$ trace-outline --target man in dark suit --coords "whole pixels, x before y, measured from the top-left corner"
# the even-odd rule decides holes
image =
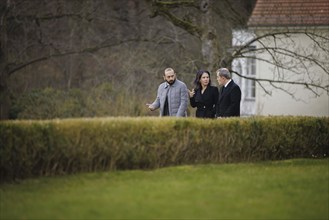
[[[216,117],[229,117],[240,116],[240,112],[241,92],[240,88],[232,79],[231,74],[229,70],[225,68],[221,68],[216,71],[217,76],[217,80],[220,86],[222,86],[220,90],[219,96],[216,108]]]

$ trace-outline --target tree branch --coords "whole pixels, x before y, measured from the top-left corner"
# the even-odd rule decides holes
[[[253,44],[260,41],[262,39],[264,39],[268,37],[273,37],[282,35],[293,34],[304,34],[311,38],[314,42],[318,42],[315,39],[310,37],[311,36],[317,37],[322,39],[323,40],[328,41],[329,39],[329,38],[316,34],[311,32],[305,31],[291,31],[287,30],[289,31],[284,31],[268,33],[257,37],[256,36],[248,42],[246,43],[237,50],[232,53],[233,58],[234,57],[242,52],[242,51],[248,49]]]
[[[169,1],[160,1],[154,0],[152,5],[154,8],[154,13],[152,17],[159,15],[163,16],[173,23],[176,26],[181,28],[185,30],[192,35],[197,37],[200,38],[202,34],[202,29],[197,26],[178,17],[170,13],[169,9],[171,8],[175,8],[181,6],[187,6],[194,7],[199,9],[194,0],[178,1],[173,2]]]
[[[320,52],[316,51],[327,51],[325,44],[329,40],[327,36],[323,36],[320,34],[314,33],[306,30],[302,31],[289,31],[284,31],[269,33],[259,36],[255,36],[248,42],[232,52],[231,60],[238,58],[246,58],[255,59],[272,65],[277,73],[274,74],[273,79],[267,79],[244,76],[234,71],[232,71],[240,77],[250,80],[254,80],[261,86],[265,93],[270,94],[270,92],[266,90],[262,83],[267,82],[274,88],[285,92],[295,99],[297,98],[293,94],[283,87],[277,86],[277,84],[286,84],[303,86],[310,91],[316,96],[320,96],[318,89],[323,90],[329,94],[329,85],[319,77],[314,79],[314,72],[311,72],[311,68],[318,67],[327,75],[329,74],[328,64],[328,60],[319,57]],[[303,34],[309,37],[312,41],[313,48],[299,48],[292,39],[293,34]],[[300,76],[300,78],[293,81],[292,80],[288,80],[287,75],[283,75],[285,70],[289,71],[296,76]],[[270,57],[268,58],[261,56],[257,56],[257,53],[262,54],[267,53]],[[256,48],[251,46],[257,42],[260,47]],[[281,45],[289,45],[293,47],[293,50],[283,46]],[[269,44],[266,40],[270,40]],[[288,75],[289,77],[293,75]]]
[[[153,0],[153,5],[157,7],[175,8],[182,7],[194,7],[198,9],[199,7],[195,0],[185,0],[169,1],[165,1]]]
[[[235,71],[231,70],[230,71],[235,74],[242,78],[255,81],[259,83],[263,82],[267,82],[271,84],[275,83],[282,84],[289,84],[303,86],[307,88],[307,89],[311,89],[316,96],[318,96],[320,95],[313,90],[310,88],[312,87],[321,89],[327,92],[329,92],[329,85],[326,85],[322,86],[315,83],[300,82],[294,81],[282,80],[266,79],[262,78],[252,77],[245,76]],[[266,92],[266,93],[270,94],[267,92]]]
[[[169,41],[165,41],[165,39],[155,40],[143,39],[137,38],[139,39],[129,39],[120,41],[116,43],[105,44],[101,44],[97,46],[93,47],[85,48],[80,50],[74,51],[69,51],[56,53],[34,59],[31,60],[21,64],[17,64],[14,68],[9,68],[14,65],[12,62],[11,64],[7,64],[2,74],[6,74],[10,75],[17,71],[22,69],[30,65],[46,60],[57,57],[61,57],[70,55],[88,53],[93,53],[99,50],[106,48],[117,46],[125,43],[134,42],[154,42],[157,44],[171,43]]]

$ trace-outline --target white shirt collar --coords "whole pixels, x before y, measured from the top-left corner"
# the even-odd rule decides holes
[[[233,80],[231,79],[223,86],[226,88],[228,84]]]

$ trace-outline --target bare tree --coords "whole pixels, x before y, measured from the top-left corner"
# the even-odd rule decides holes
[[[67,1],[59,0],[43,1],[11,0],[1,2],[1,58],[0,64],[1,82],[1,102],[0,100],[1,118],[7,118],[12,94],[21,94],[36,88],[52,87],[67,90],[74,88],[90,89],[106,82],[113,84],[114,90],[119,90],[123,93],[139,97],[129,100],[137,102],[143,97],[150,99],[151,95],[144,87],[158,87],[153,81],[161,81],[161,74],[165,66],[179,65],[183,70],[193,65],[189,62],[195,61],[193,47],[187,45],[194,45],[194,39],[182,40],[188,38],[185,32],[169,23],[162,24],[164,20],[148,18],[150,13],[143,1],[130,0],[126,1],[106,1],[80,0]],[[184,72],[179,75],[184,77]],[[164,25],[170,28],[162,28]]]
[[[152,17],[163,16],[176,26],[183,29],[193,36],[199,39],[201,43],[201,51],[203,58],[203,62],[206,67],[210,69],[218,67],[218,65],[225,66],[230,65],[225,58],[229,57],[228,52],[231,47],[232,33],[232,28],[245,25],[251,10],[250,6],[256,1],[236,1],[226,0],[222,1],[204,0],[163,1],[157,0],[147,1],[152,5],[153,11]]]
[[[272,78],[249,78],[237,72],[235,72],[238,76],[252,80],[255,80],[267,94],[271,94],[271,90],[262,85],[265,83],[269,83],[273,88],[282,90],[295,98],[294,93],[285,88],[283,85],[298,85],[307,89],[317,97],[321,95],[322,91],[329,92],[329,83],[326,79],[329,74],[329,43],[329,37],[328,33],[306,28],[302,30],[292,30],[288,29],[280,30],[274,30],[260,35],[256,35],[250,40],[234,50],[232,52],[229,59],[232,61],[237,58],[249,58],[256,59],[260,62],[264,62],[270,64],[273,68],[275,73]],[[306,47],[296,40],[296,36],[300,36],[303,35],[310,40],[311,43]],[[250,52],[257,55],[250,58]],[[268,54],[268,56],[256,56],[259,54],[264,54]],[[257,43],[257,48],[250,46],[255,44]],[[325,74],[318,74],[321,72]]]
[[[177,0],[144,0],[111,1],[105,0],[74,0],[70,1],[58,0],[40,1],[18,0],[0,1],[1,56],[0,63],[0,99],[1,118],[7,118],[12,94],[21,94],[35,88],[52,87],[67,90],[74,88],[93,88],[104,82],[112,84],[114,90],[120,90],[127,98],[132,95],[131,101],[135,104],[153,98],[154,94],[149,92],[150,88],[156,90],[157,82],[161,83],[161,73],[166,66],[178,67],[179,77],[187,83],[192,82],[195,70],[201,68],[212,70],[222,66],[229,67],[234,59],[248,57],[251,52],[256,53],[268,52],[270,59],[254,56],[261,61],[273,64],[277,74],[270,79],[254,78],[261,86],[268,82],[276,89],[284,89],[291,94],[294,93],[278,85],[287,84],[295,84],[304,86],[316,95],[320,95],[320,90],[328,92],[328,85],[314,71],[314,65],[328,74],[328,58],[319,57],[320,51],[328,53],[328,36],[309,30],[302,31],[304,35],[311,39],[313,43],[308,50],[300,49],[297,44],[294,50],[285,48],[283,44],[293,44],[293,41],[285,42],[302,32],[286,30],[258,36],[238,47],[232,48],[232,28],[244,27],[255,0]],[[284,70],[291,70],[298,78],[286,77]],[[249,47],[257,42],[264,47]],[[264,90],[270,94],[269,89],[263,85]],[[241,77],[248,77],[235,73]],[[270,41],[277,44],[269,44]]]
[[[286,84],[303,86],[316,96],[320,96],[322,90],[329,93],[329,88],[328,81],[324,79],[322,74],[317,74],[316,68],[328,75],[329,73],[328,57],[329,51],[329,41],[328,32],[319,32],[312,29],[307,29],[299,30],[286,28],[281,30],[275,30],[269,33],[265,33],[261,35],[254,35],[253,38],[239,46],[232,48],[231,46],[232,38],[231,34],[233,29],[244,27],[251,11],[242,11],[249,7],[240,8],[234,5],[234,1],[191,0],[177,1],[170,1],[155,0],[149,1],[152,6],[154,11],[153,16],[163,16],[175,25],[183,29],[190,34],[198,38],[202,43],[202,47],[201,51],[209,69],[214,69],[220,67],[229,67],[234,59],[241,58],[250,58],[271,64],[275,70],[275,73],[271,79],[243,76],[241,73],[235,72],[238,76],[256,81],[267,94],[271,94],[271,89],[265,87],[263,83],[269,83],[275,89],[283,90],[294,98],[294,92],[282,86]],[[295,36],[303,34],[312,41],[307,50],[295,43]],[[250,52],[257,55],[265,52],[269,54],[269,57],[255,56],[250,57]],[[185,19],[181,10],[194,18]],[[256,48],[252,47],[255,43],[260,46]],[[248,1],[251,5],[256,2]],[[289,74],[285,74],[289,70]],[[293,78],[290,74],[293,73]]]

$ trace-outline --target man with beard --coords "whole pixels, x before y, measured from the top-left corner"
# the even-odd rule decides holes
[[[160,108],[160,116],[167,116],[184,117],[187,115],[188,97],[188,90],[186,84],[180,80],[176,79],[176,74],[172,68],[166,68],[163,75],[165,82],[159,85],[157,94],[157,98],[155,100],[152,104],[147,104],[149,109],[153,111]]]

